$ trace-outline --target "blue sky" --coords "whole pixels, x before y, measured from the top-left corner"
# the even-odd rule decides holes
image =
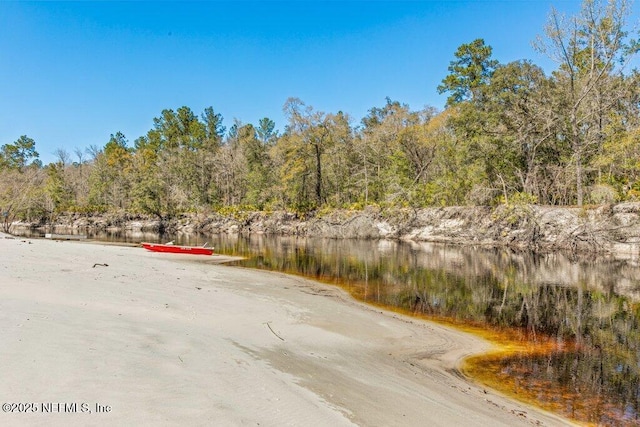
[[[92,145],[103,147],[112,133],[123,132],[131,143],[152,128],[152,121],[164,109],[186,105],[199,115],[208,105],[223,115],[227,129],[236,118],[245,123],[255,123],[264,116],[274,120],[278,129],[285,127],[282,107],[288,97],[296,97],[323,112],[345,111],[357,122],[374,106],[383,106],[386,97],[406,103],[416,110],[426,105],[442,108],[446,97],[436,92],[457,47],[480,37],[494,49],[494,58],[503,63],[526,58],[550,70],[551,64],[532,49],[531,42],[542,33],[551,6],[570,15],[578,12],[581,1],[512,0],[508,1],[335,1],[321,2],[300,0],[288,2],[269,1],[201,2],[0,2],[0,144],[12,143],[25,133],[36,141],[36,148],[45,164],[54,160],[54,150],[62,148],[69,152]]]

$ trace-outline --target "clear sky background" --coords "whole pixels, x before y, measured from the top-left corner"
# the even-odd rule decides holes
[[[34,139],[43,163],[54,161],[54,150],[62,148],[73,154],[74,148],[103,147],[113,133],[122,131],[131,143],[150,129],[162,110],[188,106],[198,115],[209,105],[223,115],[227,129],[236,118],[244,123],[255,123],[264,116],[274,120],[278,129],[285,128],[282,106],[289,97],[296,97],[323,112],[347,112],[357,124],[370,108],[384,105],[386,97],[408,104],[415,111],[427,105],[442,108],[446,98],[435,89],[443,78],[458,46],[482,37],[494,50],[494,58],[503,63],[527,58],[549,71],[555,68],[547,59],[534,51],[530,43],[541,34],[552,6],[570,16],[578,12],[581,2],[561,0],[449,1],[298,1],[174,2],[0,2],[0,145],[15,142],[23,133]]]

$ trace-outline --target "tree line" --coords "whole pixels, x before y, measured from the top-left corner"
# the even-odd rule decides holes
[[[287,121],[282,132],[277,131],[275,122],[267,117],[252,125],[235,120],[227,130],[222,117],[211,106],[198,115],[187,106],[162,111],[146,134],[130,142],[120,131],[113,134],[103,147],[76,149],[73,156],[64,149],[56,150],[56,161],[45,166],[39,162],[34,140],[26,136],[0,147],[0,210],[6,223],[13,218],[44,218],[63,211],[98,212],[113,210],[151,214],[163,219],[185,212],[201,212],[231,208],[309,212],[322,208],[360,208],[367,205],[420,207],[456,205],[493,205],[501,203],[531,203],[578,206],[638,199],[640,195],[640,75],[633,65],[639,44],[625,28],[631,10],[625,0],[584,0],[580,13],[567,19],[552,8],[544,34],[535,41],[536,49],[554,61],[557,67],[548,74],[528,59],[501,64],[482,38],[459,46],[438,91],[449,96],[443,111],[429,106],[415,112],[401,102],[389,99],[380,107],[373,107],[358,124],[346,112],[324,113],[294,97],[287,100],[283,108]]]

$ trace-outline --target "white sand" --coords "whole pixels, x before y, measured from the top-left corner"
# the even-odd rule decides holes
[[[218,264],[224,257],[156,254],[134,247],[40,240],[8,239],[0,234],[0,403],[28,404],[8,408],[18,412],[0,413],[0,425],[190,425],[330,426],[346,425],[381,426],[471,426],[562,425],[568,422],[510,400],[458,377],[453,369],[463,356],[489,348],[484,341],[454,330],[364,306],[335,288],[287,275],[232,267]],[[110,412],[96,413],[96,404],[110,406]]]

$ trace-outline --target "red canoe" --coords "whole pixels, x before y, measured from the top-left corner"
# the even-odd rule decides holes
[[[150,251],[156,252],[173,253],[192,254],[197,255],[213,255],[213,248],[203,247],[198,247],[184,246],[169,244],[164,244],[146,243],[141,243],[144,248]]]

